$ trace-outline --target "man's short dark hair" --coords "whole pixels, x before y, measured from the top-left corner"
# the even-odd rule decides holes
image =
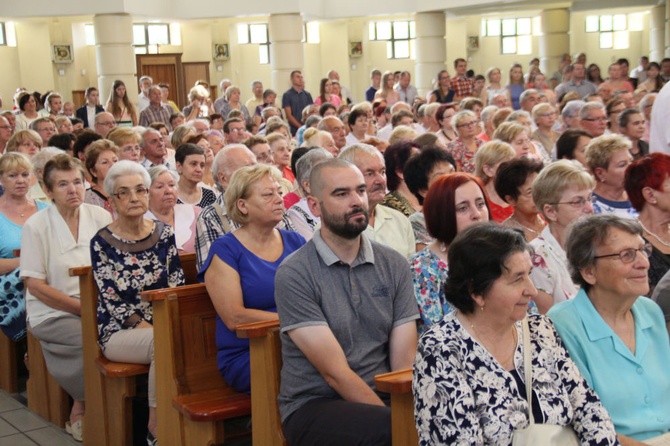
[[[229,127],[230,123],[238,122],[241,123],[245,123],[243,122],[245,121],[240,118],[230,118],[224,122],[223,129],[224,133],[228,134],[230,131]]]
[[[454,67],[455,69],[460,62],[465,62],[467,63],[465,59],[461,58],[458,58],[454,60]]]

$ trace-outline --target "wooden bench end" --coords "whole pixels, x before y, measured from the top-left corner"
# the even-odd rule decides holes
[[[412,370],[410,367],[409,369],[405,369],[378,375],[374,379],[375,385],[379,391],[392,394],[412,393]]]
[[[243,324],[237,326],[236,333],[238,338],[256,338],[266,336],[270,331],[275,329],[279,329],[280,325],[278,320],[273,320],[271,321],[266,321]]]
[[[207,422],[212,422],[234,418],[251,414],[251,398],[249,394],[234,393],[224,390],[218,390],[178,396],[173,399],[173,407],[192,421]]]

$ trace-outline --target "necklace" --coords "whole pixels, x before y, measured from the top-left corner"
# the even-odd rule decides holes
[[[443,128],[441,131],[441,132],[445,137],[448,141],[452,142],[453,140],[453,138],[450,138],[446,133]]]
[[[639,218],[637,220],[642,228],[646,232],[652,236],[659,242],[663,245],[667,247],[670,247],[670,242],[666,241],[656,234],[652,232],[647,228],[645,226],[641,221]]]
[[[536,235],[540,235],[541,231],[537,231],[528,227],[520,222],[516,217],[514,214],[510,219],[512,223],[531,233]]]
[[[512,343],[514,346],[510,354],[504,361],[499,363],[504,366],[506,364],[512,359],[516,351],[516,339],[514,327],[513,325],[511,328]],[[492,352],[487,346],[484,341],[481,335],[480,335],[472,321],[467,321],[470,322],[470,326],[474,333],[476,337],[485,348],[491,355],[495,357]]]

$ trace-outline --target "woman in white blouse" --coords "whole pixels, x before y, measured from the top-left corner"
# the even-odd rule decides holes
[[[573,282],[569,272],[565,251],[565,245],[570,224],[582,216],[593,214],[593,194],[594,180],[584,168],[575,161],[560,160],[544,168],[537,177],[532,186],[532,196],[535,204],[548,224],[538,237],[531,242],[534,249],[532,279],[539,292],[535,300],[540,313],[545,314],[553,304],[572,298],[577,294],[578,288]]]
[[[68,268],[90,265],[90,241],[99,229],[111,223],[111,215],[101,207],[84,203],[84,170],[80,162],[64,153],[47,162],[43,174],[45,191],[54,204],[34,215],[24,224],[21,251],[30,255],[21,255],[21,274],[26,286],[26,301],[28,328],[40,342],[49,371],[72,398],[74,402],[66,428],[76,440],[82,441],[82,421],[85,409],[79,291],[79,283],[76,277],[69,277]]]

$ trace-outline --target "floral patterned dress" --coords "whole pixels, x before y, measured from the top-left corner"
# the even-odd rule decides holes
[[[420,339],[416,358],[412,385],[415,405],[415,417],[420,445],[510,445],[514,430],[528,427],[528,404],[523,390],[511,372],[503,368],[484,347],[472,338],[457,319],[457,312],[452,312],[440,322],[432,326]],[[613,424],[595,392],[591,389],[568,354],[549,319],[538,314],[529,317],[532,354],[533,396],[538,402],[544,423],[562,426],[572,426],[583,445],[619,445]],[[523,348],[521,322],[516,322],[517,347],[514,357],[516,375],[524,377]]]
[[[465,146],[460,138],[459,138],[447,145],[447,150],[453,157],[456,163],[458,171],[474,174],[475,170],[475,157],[476,151],[472,152]],[[484,142],[480,138],[475,138],[476,146],[478,150]]]
[[[427,330],[429,326],[440,321],[446,314],[450,313],[453,309],[446,299],[444,291],[444,284],[447,278],[448,268],[447,263],[426,247],[409,258],[410,265],[413,278],[413,284],[420,315],[417,327],[420,335]]]
[[[152,323],[152,304],[140,301],[140,292],[148,290],[180,286],[186,284],[177,251],[173,228],[161,222],[156,222],[152,233],[143,240],[133,241],[126,241],[117,237],[106,227],[100,230],[91,241],[91,256],[93,273],[100,292],[98,303],[98,319],[99,343],[102,349],[113,334],[122,329],[124,321],[134,314],[138,314],[147,322]]]

